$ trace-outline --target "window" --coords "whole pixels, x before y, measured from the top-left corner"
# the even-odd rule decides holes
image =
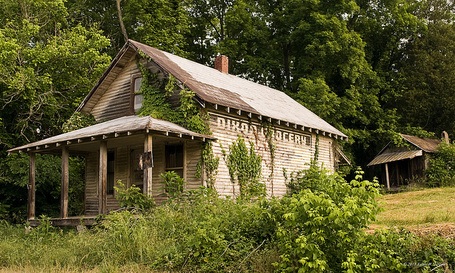
[[[114,175],[115,165],[115,155],[114,151],[108,151],[107,156],[107,194],[112,195],[114,194],[114,187],[115,179]]]
[[[142,77],[138,77],[133,79],[133,96],[134,94],[133,101],[133,108],[135,113],[139,111],[142,105],[143,97],[144,96],[140,93],[139,92],[141,85],[142,81]]]
[[[181,144],[177,145],[166,145],[165,148],[165,154],[166,166],[165,171],[173,171],[183,178],[183,146],[184,145]]]

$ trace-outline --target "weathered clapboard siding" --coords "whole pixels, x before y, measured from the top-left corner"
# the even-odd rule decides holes
[[[198,189],[202,184],[202,179],[196,177],[196,173],[197,165],[201,158],[201,153],[202,143],[194,141],[186,141],[184,148],[185,148],[184,153],[184,168],[186,180],[185,190],[189,190]]]
[[[98,170],[99,152],[90,152],[86,158],[86,166],[85,189],[85,215],[92,216],[90,215],[95,215],[99,214],[98,207],[98,188],[97,184],[98,178]]]
[[[271,155],[269,145],[262,126],[259,122],[249,121],[246,117],[235,115],[230,115],[225,112],[214,111],[210,113],[210,125],[213,136],[217,138],[217,142],[213,146],[214,154],[221,159],[215,188],[222,195],[239,195],[239,190],[238,185],[231,183],[227,166],[222,154],[222,149],[229,152],[229,146],[241,136],[244,138],[247,143],[253,143],[257,154],[261,156],[262,160],[262,179],[266,186],[268,195],[279,196],[283,196],[286,192],[285,179],[283,173],[283,168],[289,173],[308,168],[310,161],[314,156],[316,141],[316,134],[276,124],[273,125],[274,132],[273,141],[275,148],[274,164],[271,163]],[[331,138],[319,135],[319,163],[329,170],[333,171],[334,161],[332,142]]]
[[[163,179],[159,176],[165,172],[165,146],[163,140],[158,139],[154,139],[153,146],[153,152],[154,166],[152,169],[152,196],[156,197],[164,192],[165,191],[159,189],[163,187],[162,180]]]
[[[131,114],[131,105],[130,101],[131,95],[130,91],[131,87],[131,76],[140,73],[140,72],[133,58],[121,71],[115,79],[109,86],[107,90],[102,94],[97,103],[90,112],[97,121],[114,119],[123,116]]]

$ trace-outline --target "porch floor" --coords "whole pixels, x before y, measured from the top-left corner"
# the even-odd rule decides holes
[[[86,226],[90,226],[94,224],[96,216],[85,216],[81,215],[83,216],[75,216],[63,218],[53,218],[52,217],[51,222],[53,226],[77,226],[81,225]],[[40,223],[39,219],[31,219],[27,221],[31,224],[30,225],[35,227],[39,225],[40,225]]]

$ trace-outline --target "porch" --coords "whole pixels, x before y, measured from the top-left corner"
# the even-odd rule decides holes
[[[132,115],[101,123],[25,145],[7,151],[11,153],[26,152],[29,156],[29,174],[27,211],[27,219],[33,226],[40,223],[35,217],[35,175],[36,171],[35,162],[37,153],[45,153],[60,154],[62,159],[61,171],[60,217],[52,219],[52,224],[58,226],[93,225],[96,216],[119,208],[119,204],[115,196],[114,186],[120,181],[128,187],[135,185],[142,189],[143,193],[149,196],[156,197],[160,192],[160,173],[173,170],[185,179],[189,188],[196,188],[203,185],[203,179],[196,179],[194,175],[203,142],[213,140],[210,136],[198,134],[170,122],[149,117],[141,117]],[[86,160],[85,181],[84,215],[68,215],[69,161],[70,155],[84,156]]]

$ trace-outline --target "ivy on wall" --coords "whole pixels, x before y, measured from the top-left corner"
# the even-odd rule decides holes
[[[260,181],[262,174],[262,160],[260,156],[256,154],[254,144],[250,142],[250,149],[247,147],[243,138],[239,135],[238,139],[229,146],[229,153],[223,149],[222,150],[223,156],[228,168],[231,181],[239,185],[240,195],[241,199],[248,199],[254,197],[265,196],[266,192],[265,185]]]
[[[274,131],[270,123],[265,123],[265,121],[262,125],[264,129],[263,131],[265,136],[270,155],[270,163],[269,167],[270,169],[269,180],[271,184],[271,194],[273,197],[274,191],[274,187],[273,180],[275,165],[275,155],[276,145],[273,139],[274,133]]]
[[[169,77],[162,80],[159,79],[158,74],[153,73],[138,61],[136,62],[142,74],[142,83],[139,91],[143,96],[143,100],[139,115],[144,116],[149,115],[153,117],[169,121],[182,126],[194,132],[202,134],[211,134],[210,129],[208,124],[209,116],[204,110],[199,107],[194,99],[195,93],[184,86],[179,86],[176,78],[169,74]],[[214,156],[212,147],[212,143],[208,142],[203,144],[201,152],[201,160],[197,163],[196,177],[200,178],[204,172],[208,187],[213,188],[216,178],[219,162],[219,158]],[[170,99],[178,90],[179,88],[179,106],[175,107],[171,104]]]
[[[219,158],[214,156],[213,151],[213,146],[212,142],[208,142],[203,144],[203,148],[201,154],[201,160],[197,163],[196,177],[199,178],[202,176],[204,170],[205,177],[208,188],[213,188],[216,181],[216,175],[218,174]]]

